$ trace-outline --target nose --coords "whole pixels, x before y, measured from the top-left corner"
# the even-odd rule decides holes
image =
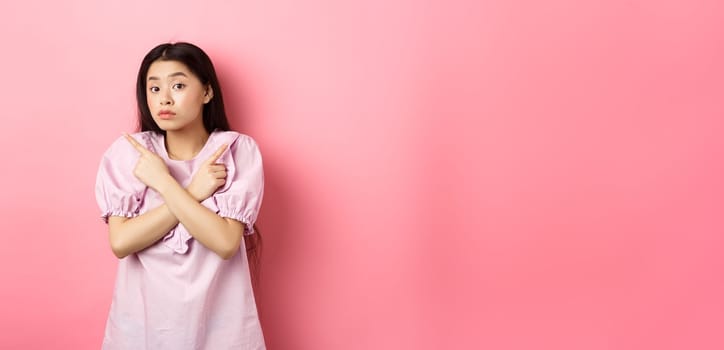
[[[172,99],[169,91],[168,90],[164,90],[160,97],[160,103],[162,106],[171,105],[173,104],[173,100]]]

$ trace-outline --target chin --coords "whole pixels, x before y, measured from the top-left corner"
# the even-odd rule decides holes
[[[174,118],[169,120],[159,119],[154,118],[155,123],[162,130],[166,132],[172,131],[180,131],[186,129],[194,129],[197,127],[203,128],[203,122],[198,120],[190,120],[186,118]],[[200,125],[195,125],[198,123]]]
[[[171,132],[182,131],[182,130],[191,128],[192,126],[188,124],[175,123],[172,121],[163,121],[160,123],[156,122],[160,129],[164,131],[165,132]]]
[[[154,120],[156,124],[161,130],[166,131],[174,131],[180,129],[180,128],[177,124],[172,121],[166,120]]]

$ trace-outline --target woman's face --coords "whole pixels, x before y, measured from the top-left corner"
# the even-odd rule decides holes
[[[149,68],[146,79],[147,89],[146,93],[148,106],[154,120],[163,131],[178,131],[188,128],[204,127],[202,117],[203,105],[209,102],[213,96],[213,92],[210,86],[205,86],[184,64],[177,61],[159,61],[152,62]]]

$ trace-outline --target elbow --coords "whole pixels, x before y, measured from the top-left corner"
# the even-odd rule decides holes
[[[113,251],[115,256],[120,260],[121,259],[125,258],[128,254],[120,252],[121,253],[114,251]]]
[[[223,247],[220,248],[216,253],[224,260],[229,260],[235,256],[239,251],[240,247],[240,242],[236,241],[232,242],[230,242]]]
[[[112,241],[111,244],[111,249],[114,255],[119,259],[120,259],[124,258],[129,255],[129,252],[125,249],[117,244],[118,243],[114,244]]]
[[[220,250],[220,251],[216,253],[224,260],[229,260],[235,256],[238,251],[238,246],[234,249],[229,248]]]
[[[124,258],[134,252],[132,249],[131,242],[127,239],[127,235],[123,234],[124,223],[128,218],[114,217],[109,217],[109,226],[108,237],[111,250],[118,259]]]
[[[111,234],[109,238],[110,246],[111,250],[115,256],[119,259],[124,258],[130,254],[128,247],[115,235]]]
[[[216,249],[216,253],[224,260],[229,260],[235,256],[239,252],[241,245],[243,235],[243,231],[239,231],[238,227],[233,227],[228,233],[225,237],[222,244]]]

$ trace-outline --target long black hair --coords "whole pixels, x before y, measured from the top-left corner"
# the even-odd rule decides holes
[[[138,122],[140,131],[151,131],[166,134],[154,121],[147,102],[147,76],[150,66],[157,61],[175,61],[183,64],[200,80],[203,85],[210,85],[213,92],[213,97],[208,103],[204,104],[202,117],[205,130],[209,133],[215,130],[229,131],[230,127],[225,111],[221,88],[213,65],[208,55],[200,48],[190,43],[184,42],[160,44],[147,53],[143,60],[139,69],[136,86],[136,95],[138,111]],[[251,235],[244,235],[244,239],[251,271],[254,281],[258,281],[261,249],[261,235],[258,229],[254,224],[255,233]]]

